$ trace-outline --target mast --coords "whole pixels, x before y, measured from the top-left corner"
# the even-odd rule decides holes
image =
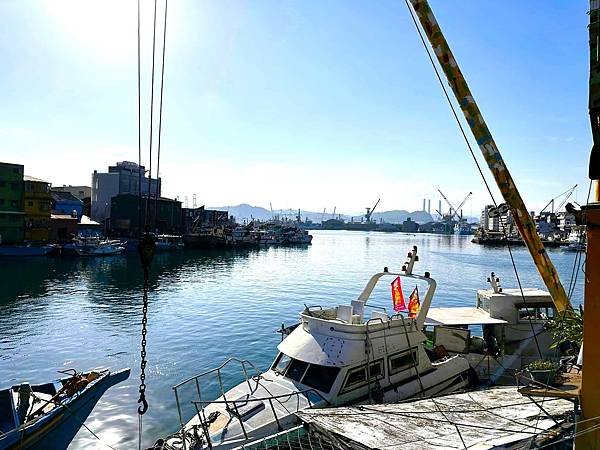
[[[548,255],[536,231],[535,225],[521,197],[481,113],[433,14],[427,0],[410,0],[420,22],[439,62],[481,151],[506,203],[510,207],[516,225],[529,251],[540,274],[552,297],[558,312],[570,314],[572,310],[569,300],[558,276],[557,272]]]
[[[584,332],[583,359],[586,369],[582,371],[581,402],[583,420],[590,419],[578,425],[576,431],[581,434],[576,441],[576,447],[583,449],[600,449],[600,430],[591,428],[600,425],[600,385],[597,378],[600,373],[600,326],[600,273],[598,269],[600,262],[600,194],[598,181],[600,177],[600,54],[600,0],[591,0],[589,15],[590,19],[589,30],[590,61],[589,98],[589,110],[593,141],[589,167],[589,177],[593,185],[591,202],[582,208],[580,217],[586,226],[587,239],[586,264],[584,295]]]

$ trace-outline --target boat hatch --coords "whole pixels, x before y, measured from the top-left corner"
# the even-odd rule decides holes
[[[480,308],[470,307],[449,307],[445,308],[430,308],[425,321],[425,325],[431,326],[442,325],[474,325],[497,324],[505,324],[507,321],[490,317],[489,313]]]
[[[231,404],[227,404],[227,410],[232,414],[242,420],[245,420],[257,413],[265,408],[264,403],[260,400],[253,400],[250,395],[247,394],[245,395],[231,400]]]

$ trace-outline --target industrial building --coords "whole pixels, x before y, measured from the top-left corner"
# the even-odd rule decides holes
[[[142,196],[161,197],[161,178],[148,180],[145,176],[146,172],[145,167],[129,161],[117,162],[114,166],[108,166],[108,173],[100,173],[96,171],[92,174],[91,199],[91,218],[100,222],[112,217],[111,216],[111,202],[112,198],[119,195],[128,194],[139,196],[141,191]],[[142,181],[140,190],[140,177]]]
[[[180,234],[182,226],[182,210],[180,201],[166,198],[152,198],[148,201],[147,197],[142,196],[140,205],[140,196],[132,194],[121,194],[111,198],[110,211],[110,229],[115,233],[124,236],[135,236],[144,231],[144,223],[146,223],[146,207],[148,204],[147,221],[150,231],[162,234]],[[141,226],[140,223],[140,207],[141,205]]]

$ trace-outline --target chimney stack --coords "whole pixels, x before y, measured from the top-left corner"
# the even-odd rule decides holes
[[[425,211],[426,204],[426,200],[424,197],[423,201],[423,205],[422,210]]]
[[[427,211],[429,215],[431,212],[431,201],[429,198],[428,200]]]

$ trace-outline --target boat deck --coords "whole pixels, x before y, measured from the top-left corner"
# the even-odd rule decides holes
[[[563,384],[557,387],[532,385],[519,388],[519,393],[525,396],[533,397],[556,398],[578,400],[580,396],[582,373],[573,372],[560,375],[563,379]]]

